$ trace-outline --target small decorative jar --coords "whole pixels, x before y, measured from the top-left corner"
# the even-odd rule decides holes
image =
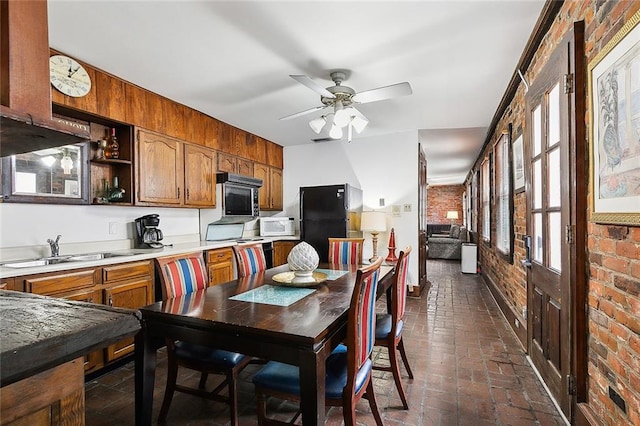
[[[293,283],[309,283],[314,282],[313,271],[318,267],[319,261],[319,256],[315,249],[312,246],[305,242],[299,242],[290,252],[287,258],[289,269],[294,272]]]

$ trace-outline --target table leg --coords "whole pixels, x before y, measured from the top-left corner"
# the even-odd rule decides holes
[[[306,425],[323,425],[325,420],[324,418],[325,410],[325,357],[324,350],[317,352],[302,352],[300,355],[300,364],[299,369],[301,390],[301,400],[300,405],[302,413],[302,423]]]
[[[136,335],[135,342],[135,423],[137,426],[146,425],[151,425],[152,416],[153,394],[157,354],[155,344],[154,346],[143,324],[142,330]]]

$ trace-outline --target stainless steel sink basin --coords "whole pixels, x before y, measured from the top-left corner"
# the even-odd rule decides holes
[[[3,263],[1,266],[12,268],[24,268],[42,266],[63,263],[68,261],[68,257],[56,257],[54,258],[46,258],[26,260],[22,260],[10,262]]]
[[[101,252],[99,253],[92,253],[86,254],[70,255],[33,259],[11,261],[0,263],[0,266],[11,268],[25,268],[43,266],[69,262],[76,262],[100,260],[120,256],[125,256],[126,254],[113,253],[109,252]]]
[[[84,261],[99,260],[118,256],[122,256],[125,254],[120,254],[108,252],[103,252],[101,253],[95,253],[76,255],[72,255],[68,257],[68,261]]]

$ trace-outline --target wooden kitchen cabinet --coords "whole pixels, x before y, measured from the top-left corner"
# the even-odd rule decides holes
[[[249,160],[220,152],[218,153],[217,172],[225,172],[247,176],[254,176],[254,163]]]
[[[275,267],[283,265],[287,263],[287,258],[290,252],[295,245],[300,242],[296,240],[283,240],[281,241],[273,241],[273,266]]]
[[[185,147],[185,161],[184,170],[186,193],[185,204],[196,206],[210,207],[215,206],[216,200],[215,194],[216,188],[216,152],[210,149],[194,145],[187,144]]]
[[[15,280],[12,276],[8,278],[4,278],[0,279],[0,289],[4,290],[8,290],[23,291],[22,287],[16,289]]]
[[[188,144],[176,139],[143,129],[138,129],[136,133],[136,156],[137,160],[136,175],[137,188],[135,202],[139,205],[155,205],[209,207],[215,207],[215,151],[209,148]]]
[[[233,250],[230,248],[222,248],[206,251],[206,257],[209,279],[209,286],[212,286],[230,281],[233,279],[233,273],[234,269]]]
[[[264,185],[260,188],[259,195],[259,204],[261,210],[282,210],[283,206],[283,191],[282,170],[277,168],[262,164],[256,163],[254,166],[254,177],[262,179]]]
[[[102,273],[103,297],[104,303],[112,307],[135,309],[151,304],[154,300],[154,265],[152,260],[143,260],[145,261],[132,262],[101,267]],[[106,348],[105,359],[107,363],[134,352],[134,338],[130,337]]]

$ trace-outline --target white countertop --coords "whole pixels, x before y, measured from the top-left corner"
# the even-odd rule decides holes
[[[106,265],[151,259],[164,256],[168,256],[234,246],[234,245],[261,242],[288,240],[298,240],[300,236],[260,237],[256,236],[251,238],[259,238],[259,240],[238,243],[234,241],[199,241],[175,244],[158,249],[135,249],[113,250],[104,250],[118,255],[116,256],[98,260],[84,261],[71,261],[48,265],[32,267],[19,268],[0,266],[0,278],[5,278],[52,272],[103,266]]]

